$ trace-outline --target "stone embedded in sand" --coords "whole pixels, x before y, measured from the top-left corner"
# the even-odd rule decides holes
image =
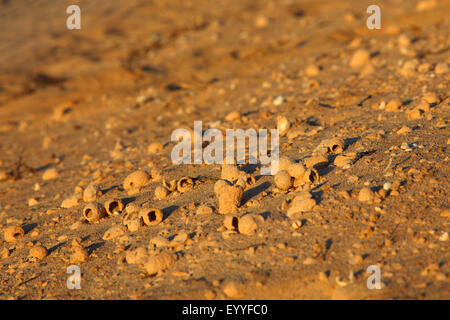
[[[243,296],[244,294],[244,286],[240,283],[235,282],[237,281],[227,281],[222,285],[222,290],[225,295],[230,298],[239,298]]]
[[[394,112],[399,111],[402,105],[402,102],[398,99],[394,99],[389,102],[384,109],[387,112]]]
[[[128,231],[132,232],[136,232],[137,231],[143,226],[143,222],[142,219],[138,218],[133,219],[127,220],[125,224],[128,230]]]
[[[36,198],[30,198],[28,201],[28,206],[34,206],[40,203],[39,202]]]
[[[50,168],[46,170],[45,171],[42,176],[42,179],[45,180],[51,180],[57,178],[59,174],[57,170],[54,168]]]
[[[293,183],[293,181],[291,175],[285,170],[281,171],[279,171],[274,177],[274,182],[277,188],[281,189],[282,190],[287,190],[292,187]]]
[[[193,188],[194,184],[193,180],[191,178],[187,177],[183,177],[177,181],[177,188],[178,192],[183,193]]]
[[[287,211],[286,214],[289,218],[294,218],[295,214],[312,211],[315,207],[316,205],[316,201],[312,198],[310,193],[308,192],[304,192],[300,193],[292,200],[291,205]]]
[[[319,75],[320,71],[320,70],[317,66],[313,65],[309,65],[305,70],[305,75],[312,77]]]
[[[180,232],[172,239],[171,244],[172,245],[177,246],[183,244],[184,244],[188,241],[189,237],[188,233],[184,232]]]
[[[262,218],[261,216],[257,216],[249,214],[242,217],[238,220],[238,229],[239,233],[246,235],[251,235],[255,234],[258,229],[258,222],[261,222]]]
[[[215,195],[219,196],[222,192],[223,193],[224,188],[231,184],[226,180],[219,179],[219,181],[218,179],[214,185],[214,191]]]
[[[97,222],[98,221],[102,218],[106,216],[106,211],[104,207],[101,204],[97,203],[88,203],[83,210],[83,217],[88,221],[91,223]]]
[[[232,164],[223,164],[222,166],[221,175],[221,179],[226,180],[230,182],[233,182],[237,180],[243,175],[246,173],[238,169],[238,167]]]
[[[418,1],[415,6],[415,9],[419,12],[432,9],[433,8],[438,4],[437,0],[420,0],[422,1]]]
[[[269,20],[266,16],[260,15],[258,15],[255,20],[254,23],[255,27],[256,27],[261,29],[267,27],[269,24]]]
[[[147,152],[150,154],[160,153],[164,148],[163,144],[159,142],[154,142],[148,146]]]
[[[163,172],[161,170],[157,169],[153,168],[155,169],[151,169],[150,173],[152,181],[161,181],[161,180],[163,176]],[[149,165],[150,168],[153,165],[157,165],[152,162],[150,162]]]
[[[127,232],[127,228],[123,226],[113,226],[105,232],[102,238],[104,240],[110,240],[118,237],[126,233]]]
[[[291,177],[292,177],[295,179],[301,179],[304,175],[307,169],[305,167],[302,163],[292,163],[287,169],[287,171]]]
[[[140,210],[140,206],[134,202],[131,202],[127,204],[125,208],[126,213],[129,214],[136,212]]]
[[[146,272],[150,275],[153,275],[165,270],[172,266],[177,260],[177,256],[176,255],[171,253],[164,252],[152,257],[144,264],[144,268]]]
[[[441,217],[450,218],[450,209],[443,209],[445,210],[441,211],[440,215]]]
[[[367,64],[370,58],[370,53],[366,50],[360,49],[355,52],[350,60],[350,62],[349,63],[352,68],[357,68]]]
[[[5,247],[3,247],[3,248],[0,252],[0,258],[5,259],[9,257],[10,255],[11,254],[9,249]]]
[[[233,111],[231,112],[225,116],[225,120],[229,122],[235,121],[239,119],[240,119],[241,116],[239,112],[237,111]]]
[[[411,128],[407,126],[403,126],[403,127],[399,129],[396,133],[399,134],[407,134],[412,132],[412,129]]]
[[[76,241],[72,241],[72,253],[69,259],[71,263],[80,263],[85,262],[88,260],[89,256],[88,250],[81,245],[81,244]]]
[[[0,181],[5,181],[12,178],[12,173],[9,171],[4,170],[0,170]]]
[[[425,93],[422,97],[421,100],[429,104],[438,104],[440,101],[440,99],[438,95],[434,93],[430,92],[427,92],[429,93]]]
[[[438,63],[435,67],[435,73],[438,74],[443,74],[448,72],[449,71],[449,67],[447,63]]]
[[[137,248],[132,250],[128,250],[126,256],[126,262],[129,264],[139,264],[144,263],[147,258],[148,260],[148,252],[146,248],[144,247],[139,247]]]
[[[29,256],[29,258],[32,260],[41,260],[48,256],[48,251],[44,246],[40,245],[37,245],[30,249]]]
[[[150,248],[154,248],[154,247],[158,248],[162,248],[167,247],[170,245],[170,241],[164,237],[160,236],[155,236],[157,237],[152,238],[149,243]]]
[[[447,232],[443,232],[439,238],[439,241],[448,241],[449,237],[449,233]]]
[[[6,242],[12,242],[16,241],[24,237],[25,232],[22,227],[16,226],[9,226],[4,229],[4,238]]]
[[[279,106],[285,102],[286,101],[284,97],[280,95],[276,97],[275,97],[273,101],[273,105],[275,106]]]
[[[323,169],[324,168],[328,166],[328,157],[327,157],[323,155],[318,155],[314,156],[308,157],[304,159],[303,158],[303,162],[307,168]]]
[[[138,230],[138,229],[144,225],[144,223],[141,218],[139,214],[139,211],[137,209],[132,212],[128,212],[124,215],[122,217],[122,224],[127,227],[129,231],[133,232]]]
[[[213,213],[213,209],[210,206],[206,205],[200,205],[197,209],[196,214],[199,215],[206,215],[211,214]]]
[[[151,177],[147,172],[142,170],[139,170],[132,173],[126,177],[123,183],[123,186],[125,190],[129,190],[139,188],[144,186],[150,182]]]
[[[399,73],[405,77],[410,77],[414,75],[417,70],[419,65],[419,61],[417,59],[413,59],[413,60],[406,61],[401,68],[399,72]]]
[[[279,171],[288,170],[290,166],[294,164],[294,162],[293,160],[289,158],[284,156],[280,156],[279,159],[278,164],[279,162],[278,169]]]
[[[397,37],[397,41],[400,46],[407,47],[411,45],[411,39],[408,35],[404,34],[402,34]]]
[[[277,119],[277,128],[279,131],[280,136],[284,136],[287,132],[290,129],[291,125],[290,121],[284,116],[278,116]]]
[[[415,109],[409,110],[406,112],[408,120],[412,121],[415,120],[421,119],[424,112],[420,109],[416,108]]]
[[[429,112],[430,110],[430,108],[431,104],[427,102],[423,101],[421,101],[416,107],[416,109],[418,109],[424,112]]]
[[[89,184],[87,188],[83,191],[83,201],[86,202],[91,202],[97,200],[102,194],[102,193],[99,187],[95,184]]]
[[[235,213],[240,205],[242,200],[243,194],[243,189],[241,186],[231,185],[227,184],[222,187],[222,193],[218,194],[219,202],[219,213],[224,214],[228,214]]]
[[[121,215],[124,209],[124,205],[122,201],[121,200],[111,199],[106,201],[105,200],[104,207],[108,215],[112,216]]]
[[[357,158],[357,154],[355,153],[346,153],[348,154],[343,154],[336,156],[333,163],[335,166],[346,169],[350,167],[356,159]]]
[[[72,196],[67,198],[62,201],[61,206],[63,208],[71,208],[79,205],[79,198],[75,195]]]
[[[162,186],[159,186],[155,188],[155,195],[156,199],[161,200],[167,198],[167,197],[170,193],[170,191],[166,188]]]
[[[160,209],[152,208],[147,208],[145,207],[141,209],[139,214],[143,221],[147,226],[151,226],[156,225],[162,222],[163,218],[163,213]]]
[[[369,202],[373,201],[374,197],[374,193],[371,189],[367,187],[363,187],[360,191],[358,196],[358,200],[364,202]]]

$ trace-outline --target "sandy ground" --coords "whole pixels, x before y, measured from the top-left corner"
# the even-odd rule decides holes
[[[368,30],[366,23],[368,2],[356,0],[254,1],[93,0],[89,1],[2,0],[0,8],[0,299],[339,299],[450,299],[449,208],[449,128],[450,0],[419,0],[375,1],[382,9],[382,30]],[[171,161],[171,132],[178,128],[192,128],[195,120],[203,120],[203,129],[276,128],[278,118],[291,124],[280,140],[281,155],[309,166],[316,148],[323,140],[338,137],[344,141],[343,150],[319,152],[322,161],[314,162],[320,181],[283,191],[274,184],[274,176],[262,176],[255,166],[239,166],[256,181],[246,186],[232,225],[225,224],[213,186],[221,176],[221,165],[174,165]],[[93,201],[122,200],[126,207],[121,214],[90,223],[83,218],[83,208],[93,200],[82,197],[89,184],[96,184],[101,191]],[[154,197],[163,184],[186,176],[193,178],[194,186],[183,192],[172,192],[162,200]],[[147,226],[137,216],[141,206],[161,209],[164,216],[160,224]],[[125,190],[124,179],[135,170],[147,171],[152,177],[139,189]],[[66,6],[80,4],[82,21],[81,30],[66,30]],[[81,270],[81,290],[68,290],[66,268],[76,264]],[[381,289],[369,290],[366,285],[371,264],[381,269]],[[293,213],[296,200],[308,191],[313,205]],[[248,233],[240,223],[245,215],[253,217],[256,227]]]

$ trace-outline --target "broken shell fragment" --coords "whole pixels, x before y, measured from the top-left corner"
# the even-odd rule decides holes
[[[300,185],[305,184],[314,184],[318,182],[319,180],[319,175],[317,171],[313,168],[306,170],[303,176],[300,180],[301,181],[294,180],[294,186],[298,186],[298,182],[300,182]]]
[[[107,200],[104,204],[104,206],[108,215],[112,216],[116,216],[121,214],[122,213],[124,209],[124,205],[122,201],[121,200],[111,199],[112,200]]]
[[[40,245],[37,245],[30,249],[29,256],[29,258],[34,261],[41,260],[48,256],[48,251],[45,247]]]
[[[293,183],[293,180],[290,174],[285,170],[281,171],[279,171],[274,177],[274,182],[277,188],[281,189],[282,190],[287,190],[292,187]]]
[[[162,186],[166,188],[168,191],[172,192],[176,190],[177,188],[177,182],[176,180],[166,181],[165,178],[162,182]]]
[[[246,174],[242,177],[241,177],[245,182],[245,187],[248,187],[254,184],[256,181],[255,177],[250,174]]]
[[[25,232],[24,232],[23,228],[22,228],[18,226],[9,226],[4,229],[4,237],[6,242],[12,242],[16,241],[20,239],[24,236]]]
[[[178,257],[174,254],[164,252],[152,257],[144,264],[144,268],[149,275],[153,275],[165,270],[171,266],[176,262],[177,258]]]
[[[235,213],[240,205],[242,200],[243,194],[243,189],[241,186],[233,185],[225,185],[222,189],[222,193],[218,194],[219,202],[219,213],[226,214]]]
[[[224,225],[227,230],[236,230],[238,229],[239,217],[234,215],[226,215],[224,218]]]
[[[328,144],[329,152],[333,154],[341,153],[344,150],[345,146],[345,142],[343,139],[339,138],[334,138],[330,140],[329,140]]]
[[[193,188],[194,183],[192,179],[188,177],[184,177],[177,181],[177,188],[178,192],[183,193]]]
[[[129,190],[142,187],[149,183],[151,177],[150,176],[146,171],[139,170],[132,173],[126,177],[123,183],[123,186],[125,190]]]
[[[143,220],[144,223],[149,226],[160,224],[163,219],[163,213],[160,209],[152,208],[142,208],[140,212],[140,216]]]
[[[345,142],[343,139],[339,138],[334,138],[332,139],[328,139],[322,140],[319,144],[315,149],[313,153],[316,154],[334,154],[341,153],[345,148]]]
[[[106,215],[106,213],[105,209],[101,204],[97,203],[89,203],[83,210],[83,217],[88,221],[91,223],[99,221],[102,218]]]

